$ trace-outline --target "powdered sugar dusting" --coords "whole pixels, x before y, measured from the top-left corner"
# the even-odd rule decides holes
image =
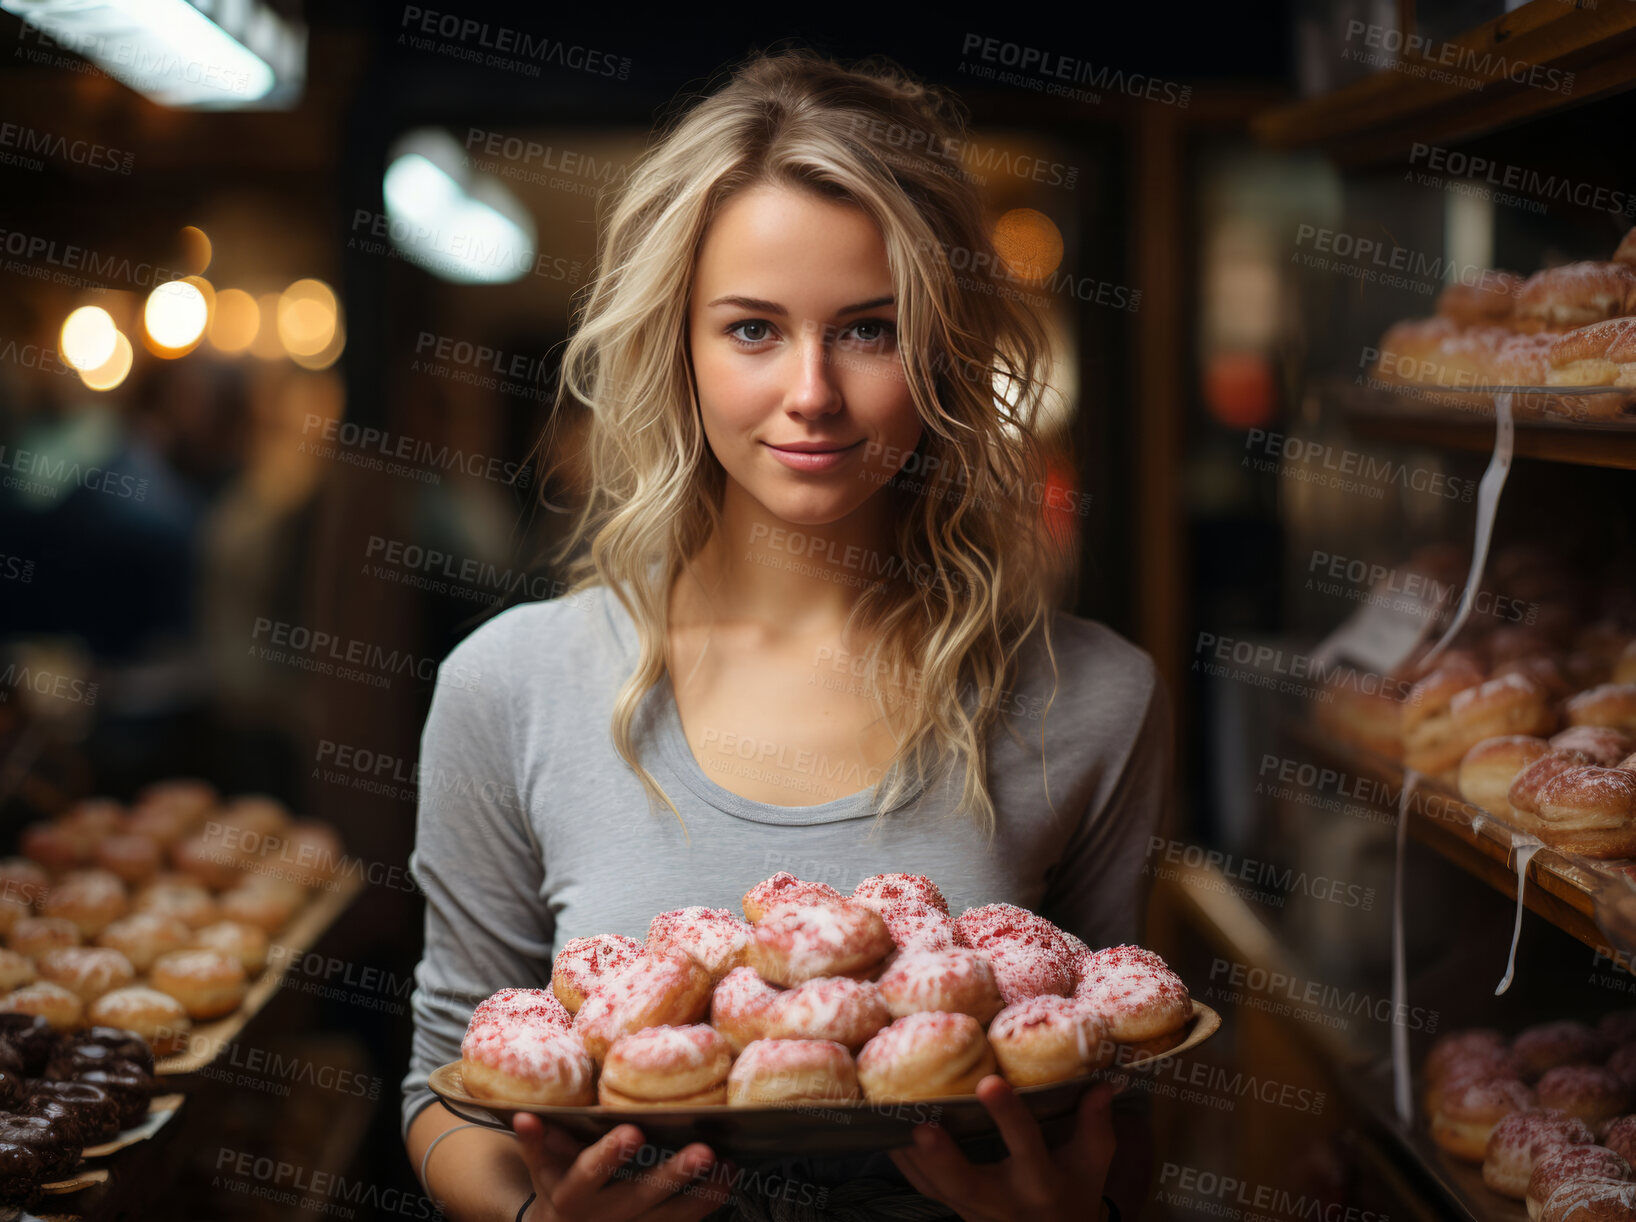
[[[167,952],[154,963],[155,972],[162,971],[169,976],[186,979],[207,980],[224,975],[240,980],[244,979],[244,972],[239,960],[219,951],[208,949],[194,949]]]
[[[1496,700],[1506,697],[1543,698],[1544,692],[1537,682],[1525,674],[1511,672],[1486,681],[1475,687],[1468,688],[1456,693],[1450,700],[1450,710],[1457,715],[1476,701]]]
[[[849,1050],[841,1043],[824,1039],[762,1039],[748,1043],[733,1067],[736,1076],[758,1072],[764,1073],[831,1068],[839,1071],[847,1068],[851,1058]]]
[[[573,1017],[549,989],[506,988],[496,992],[476,1007],[468,1024],[468,1031],[486,1021],[539,1021],[565,1030],[572,1029]]]
[[[1547,1071],[1538,1081],[1535,1090],[1541,1106],[1566,1110],[1587,1105],[1620,1107],[1628,1099],[1629,1091],[1617,1076],[1605,1067],[1583,1065],[1557,1066]]]
[[[745,948],[751,933],[751,926],[727,909],[712,909],[701,906],[692,906],[656,915],[650,923],[646,943],[650,950],[676,949],[691,956],[714,973]]]
[[[588,1089],[593,1068],[591,1060],[578,1034],[541,1021],[486,1021],[468,1033],[462,1045],[462,1054],[465,1059],[527,1081],[552,1085],[566,1094],[578,1094]]]
[[[1636,1212],[1636,1184],[1615,1177],[1596,1176],[1587,1178],[1577,1178],[1559,1185],[1542,1203],[1553,1211],[1553,1217],[1561,1222],[1570,1222],[1578,1217],[1582,1211],[1590,1211],[1590,1218],[1603,1218],[1625,1216]],[[1606,1211],[1610,1204],[1627,1211],[1622,1214],[1610,1213]],[[1546,1217],[1542,1207],[1541,1219]]]
[[[559,977],[582,997],[589,998],[604,981],[630,965],[643,955],[645,946],[632,937],[616,934],[600,934],[570,940],[558,951],[553,964],[553,974]]]
[[[651,1072],[668,1072],[702,1067],[713,1059],[732,1056],[724,1036],[707,1024],[690,1024],[682,1026],[659,1025],[624,1035],[614,1042],[609,1052],[610,1059],[616,1058],[629,1067]]]
[[[1071,949],[1064,933],[1051,922],[1023,908],[1007,903],[997,903],[966,910],[956,922],[958,941],[981,951],[989,962],[1002,998],[1008,1004],[1045,993],[1067,995],[1075,986],[1075,968]]]
[[[835,888],[825,883],[804,881],[786,871],[781,871],[753,887],[745,895],[743,902],[747,917],[757,908],[765,913],[777,904],[790,902],[815,903],[844,898]]]
[[[758,946],[782,956],[794,978],[803,979],[825,974],[837,959],[863,954],[870,949],[881,922],[873,913],[854,902],[843,900],[832,904],[810,904],[781,903],[768,910],[760,923],[755,926],[754,938]],[[880,951],[883,955],[888,947],[881,946]]]
[[[711,999],[711,1013],[737,1017],[750,1017],[764,1012],[783,991],[763,980],[751,967],[739,967],[728,973],[714,989]]]
[[[959,1001],[978,1002],[986,992],[990,997],[998,995],[998,983],[988,960],[982,952],[967,947],[953,947],[945,950],[903,952],[882,975],[877,983],[882,997],[896,1010],[929,1010],[952,1009]]]
[[[1570,698],[1564,706],[1571,720],[1593,724],[1600,724],[1598,718],[1608,710],[1601,706],[1626,707],[1636,707],[1636,683],[1607,683],[1590,688]]]
[[[874,909],[884,922],[895,945],[904,951],[917,950],[940,950],[956,946],[956,925],[948,915],[929,904],[911,899],[903,899],[884,904]]]
[[[842,977],[829,977],[810,980],[776,996],[771,1008],[773,1030],[786,1036],[813,1039],[829,1039],[853,1046],[889,1023],[890,1017],[875,983]]]
[[[635,1009],[646,1010],[656,1005],[667,994],[679,987],[689,975],[701,971],[688,957],[668,952],[640,956],[604,979],[575,1015],[575,1027],[583,1029],[598,1013],[609,1010],[622,1014]]]
[[[1542,1107],[1511,1114],[1501,1121],[1491,1136],[1489,1146],[1490,1156],[1499,1158],[1520,1157],[1530,1166],[1544,1154],[1564,1146],[1594,1144],[1595,1136],[1582,1119],[1556,1108]]]
[[[1183,1009],[1190,1005],[1187,987],[1158,954],[1141,947],[1125,944],[1097,952],[1084,962],[1080,982],[1074,994],[1100,1011],[1114,1018],[1160,1007]]]
[[[1032,1033],[1073,1038],[1079,1060],[1088,1064],[1094,1061],[1109,1038],[1107,1023],[1092,1010],[1069,998],[1046,994],[1027,999],[1010,1005],[993,1019],[988,1033],[991,1041],[1020,1041]]]
[[[1549,740],[1553,748],[1579,750],[1590,756],[1592,762],[1604,766],[1614,766],[1636,749],[1636,738],[1613,727],[1592,725],[1576,725],[1558,733]]]
[[[971,1016],[960,1013],[940,1012],[920,1012],[900,1018],[872,1038],[858,1054],[857,1063],[861,1070],[899,1058],[927,1041],[954,1039],[964,1041],[976,1036],[983,1037],[982,1027]]]
[[[1564,1147],[1548,1154],[1535,1166],[1528,1185],[1528,1195],[1543,1203],[1559,1187],[1570,1182],[1590,1177],[1629,1181],[1633,1174],[1631,1166],[1625,1159],[1613,1151],[1600,1146],[1576,1145]]]
[[[949,915],[948,903],[939,888],[926,876],[903,873],[885,873],[861,881],[853,891],[853,899],[884,916],[884,908],[896,902],[911,901],[928,905],[945,916]]]
[[[1593,828],[1623,827],[1636,817],[1636,773],[1619,769],[1589,765],[1564,770],[1539,787],[1537,798],[1538,816],[1546,822]]]

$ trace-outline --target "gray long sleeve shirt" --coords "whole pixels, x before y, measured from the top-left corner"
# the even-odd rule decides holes
[[[574,596],[513,607],[472,632],[444,661],[422,738],[417,835],[409,866],[426,899],[424,954],[415,972],[412,1057],[402,1084],[402,1130],[434,1097],[425,1085],[429,1070],[456,1059],[474,1005],[502,987],[546,987],[556,950],[572,938],[606,932],[643,938],[654,914],[694,904],[737,910],[747,888],[781,869],[847,891],[869,875],[893,870],[928,875],[947,895],[951,912],[1002,900],[1040,912],[1096,947],[1139,940],[1146,890],[1143,861],[1171,794],[1170,704],[1149,655],[1101,624],[1056,612],[1052,632],[1061,684],[1042,718],[1054,679],[1038,632],[1024,645],[1017,682],[1002,706],[1014,712],[989,738],[988,780],[998,822],[992,846],[970,818],[956,813],[961,778],[945,772],[884,817],[884,828],[868,836],[874,816],[865,778],[835,779],[844,796],[817,805],[785,806],[749,801],[718,785],[698,762],[683,732],[668,679],[650,691],[635,722],[641,757],[686,821],[686,834],[667,808],[652,813],[640,782],[615,751],[608,731],[616,692],[637,662],[636,628],[610,590],[597,586]]]

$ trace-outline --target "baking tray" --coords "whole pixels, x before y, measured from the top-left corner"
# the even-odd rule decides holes
[[[600,1106],[556,1107],[478,1099],[465,1092],[459,1060],[433,1070],[427,1084],[447,1109],[463,1119],[511,1133],[511,1119],[517,1112],[531,1112],[589,1144],[624,1122],[636,1124],[650,1143],[673,1150],[701,1140],[719,1155],[744,1162],[780,1157],[798,1152],[813,1155],[857,1154],[911,1145],[916,1124],[936,1122],[958,1140],[988,1136],[996,1130],[991,1115],[973,1094],[902,1103],[862,1101],[768,1107],[678,1107],[624,1108]],[[1053,1127],[1068,1131],[1078,1099],[1097,1081],[1144,1069],[1200,1046],[1221,1027],[1218,1012],[1194,999],[1191,1026],[1184,1041],[1163,1052],[1058,1083],[1016,1089],[1016,1093],[1052,1138]]]
[[[286,950],[278,966],[264,969],[251,984],[240,1007],[222,1018],[195,1025],[188,1032],[188,1044],[184,1050],[156,1061],[155,1074],[178,1075],[193,1073],[209,1066],[222,1050],[272,997],[292,964],[310,949],[348,906],[365,884],[360,877],[344,876],[333,881],[333,889],[321,889],[276,936],[277,944]]]
[[[174,1114],[183,1102],[184,1096],[178,1092],[153,1097],[149,1104],[149,1114],[141,1123],[124,1130],[108,1141],[81,1149],[82,1160],[104,1157],[152,1137]],[[110,1177],[107,1168],[86,1166],[83,1162],[67,1179],[41,1185],[40,1191],[47,1195],[66,1195],[105,1181]]]

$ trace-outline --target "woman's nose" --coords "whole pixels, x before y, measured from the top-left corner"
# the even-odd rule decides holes
[[[836,355],[832,343],[834,328],[808,323],[803,325],[798,341],[794,346],[794,366],[791,372],[792,381],[787,394],[787,405],[790,410],[806,414],[826,414],[839,408],[841,401]]]

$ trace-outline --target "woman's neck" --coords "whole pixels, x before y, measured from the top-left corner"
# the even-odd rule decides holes
[[[771,514],[729,480],[723,499],[720,528],[689,562],[679,584],[687,591],[672,601],[673,627],[686,628],[733,625],[758,628],[769,637],[838,635],[857,600],[870,584],[899,575],[903,565],[893,546],[885,496],[877,494],[847,518],[820,526],[793,525]]]

